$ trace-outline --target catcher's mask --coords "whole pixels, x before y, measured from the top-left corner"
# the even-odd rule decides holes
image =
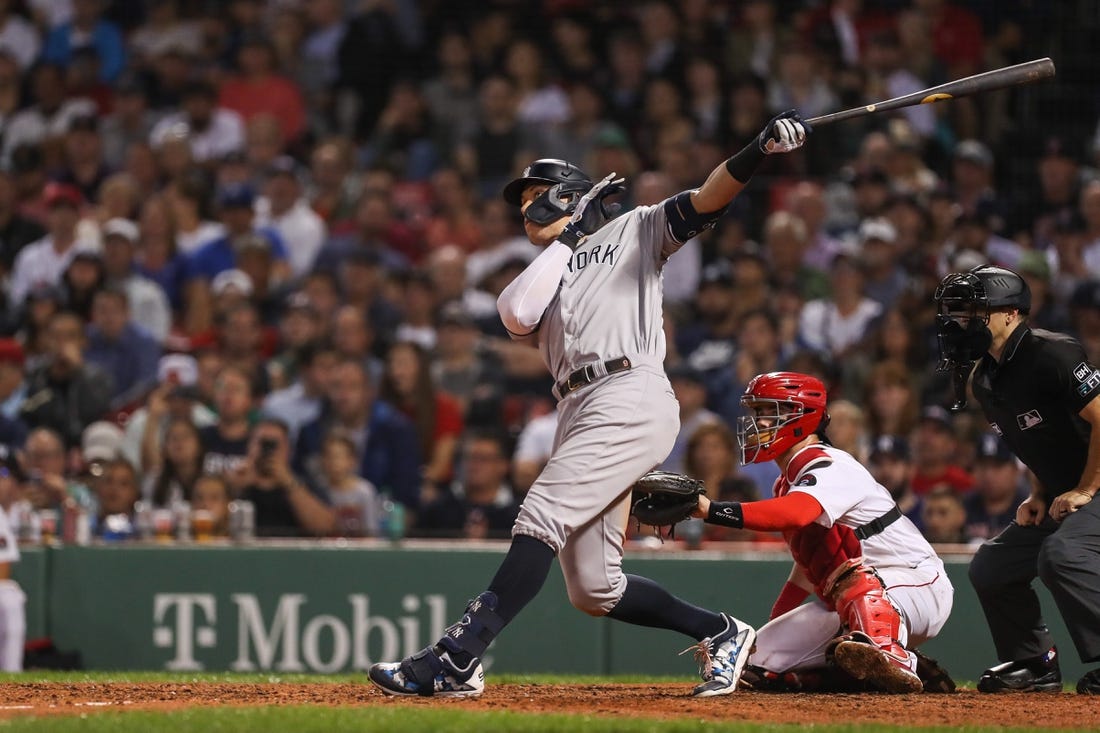
[[[934,298],[937,308],[936,327],[941,360],[938,369],[944,371],[973,364],[989,349],[993,339],[988,327],[991,312],[1000,309],[1014,309],[1025,315],[1030,311],[1030,289],[1022,277],[1011,270],[983,264],[966,272],[948,274],[935,290]]]
[[[542,226],[548,225],[573,214],[580,200],[592,187],[593,183],[584,181],[558,183],[552,186],[535,198],[523,212],[523,217],[535,224]]]
[[[827,397],[823,383],[815,377],[793,372],[775,372],[756,376],[750,381],[740,401],[748,413],[739,419],[737,432],[743,465],[774,460],[806,437],[822,429],[828,424]]]

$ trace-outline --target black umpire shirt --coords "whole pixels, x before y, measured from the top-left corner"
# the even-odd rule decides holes
[[[1007,341],[1001,363],[986,353],[973,373],[972,389],[994,431],[1001,435],[1013,452],[1037,477],[1043,488],[1043,496],[1048,505],[1057,496],[1078,486],[1085,467],[1091,426],[1077,414],[1100,393],[1100,371],[1090,363],[1081,345],[1069,336],[1020,325]]]

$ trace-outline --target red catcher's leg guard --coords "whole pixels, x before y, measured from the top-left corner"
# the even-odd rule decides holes
[[[915,671],[916,657],[906,650],[907,633],[899,613],[886,596],[882,581],[872,569],[860,564],[853,564],[848,572],[844,572],[831,584],[830,594],[839,615],[849,633],[837,640],[833,653],[837,665],[858,679],[869,681],[890,692],[918,692],[924,688]]]

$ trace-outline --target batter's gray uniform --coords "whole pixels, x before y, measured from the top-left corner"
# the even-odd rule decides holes
[[[522,503],[512,534],[527,534],[548,544],[558,555],[570,600],[577,608],[594,615],[605,615],[617,604],[627,582],[621,567],[632,483],[667,458],[679,429],[679,407],[663,368],[665,354],[661,271],[664,261],[682,245],[671,234],[663,204],[635,209],[607,223],[584,241],[572,255],[557,292],[543,316],[537,332],[524,338],[536,339],[545,362],[555,378],[559,419],[552,456]],[[599,378],[562,396],[562,386],[576,371],[589,366]],[[629,359],[630,369],[608,374],[607,362],[621,363]]]

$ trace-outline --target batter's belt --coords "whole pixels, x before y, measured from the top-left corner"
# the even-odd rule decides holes
[[[601,371],[600,364],[590,364],[576,370],[556,385],[557,394],[562,398],[574,391],[590,384],[601,377],[628,370],[632,368],[632,364],[629,358],[622,356],[603,362]]]

